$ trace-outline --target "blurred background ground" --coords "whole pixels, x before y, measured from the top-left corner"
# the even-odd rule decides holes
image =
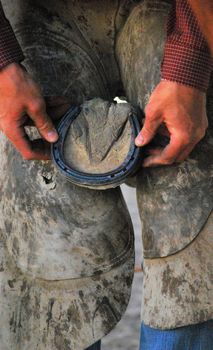
[[[143,272],[135,273],[134,281],[133,282],[132,293],[129,305],[125,314],[123,318],[111,333],[103,339],[102,344],[102,350],[138,350],[139,338],[140,319],[141,299],[142,273]],[[138,267],[141,263],[141,226],[136,201],[136,192],[134,188],[131,188],[123,184],[122,189],[123,193],[133,222],[135,235],[136,260],[136,264]]]

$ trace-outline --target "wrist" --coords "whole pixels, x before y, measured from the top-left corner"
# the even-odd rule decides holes
[[[22,67],[20,63],[16,62],[11,62],[9,63],[0,69],[0,73],[3,72],[5,72],[10,71],[16,73],[14,72],[20,71],[21,68],[22,70]]]
[[[179,82],[174,80],[170,80],[165,78],[161,78],[160,82],[162,85],[166,84],[170,86],[171,89],[173,87],[180,91],[181,89],[181,91],[191,95],[192,94],[194,95],[206,97],[206,92],[196,87],[191,87],[193,86],[189,85],[186,83]]]
[[[0,69],[0,74],[1,72],[3,73],[10,72],[12,74],[20,74],[20,72],[23,76],[23,73],[27,73],[27,70],[23,64],[16,62],[12,62],[10,63],[4,67]]]
[[[0,79],[2,88],[7,89],[9,93],[9,91],[12,87],[16,86],[17,90],[18,89],[20,88],[22,83],[27,81],[25,80],[28,79],[26,72],[23,68],[22,65],[16,62],[11,62],[11,63],[5,66],[4,68],[0,69]]]

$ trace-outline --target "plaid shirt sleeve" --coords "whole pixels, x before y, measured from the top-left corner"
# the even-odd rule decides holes
[[[161,68],[161,76],[163,80],[168,80],[173,81],[199,89],[203,91],[207,90],[212,69],[212,59],[206,42],[199,28],[199,26],[190,6],[186,0],[175,0],[169,16],[167,27],[167,40],[165,46],[164,56]]]
[[[0,69],[13,62],[21,62],[24,58],[21,48],[15,36],[11,26],[5,16],[0,2]]]

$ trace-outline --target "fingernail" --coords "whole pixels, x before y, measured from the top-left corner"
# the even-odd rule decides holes
[[[56,131],[54,130],[50,131],[47,133],[47,135],[48,141],[52,142],[56,142],[58,139],[58,135]]]
[[[140,134],[136,137],[135,142],[135,143],[138,147],[139,146],[143,144],[144,140],[143,136]]]

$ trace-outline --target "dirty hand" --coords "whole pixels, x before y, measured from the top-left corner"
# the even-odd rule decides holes
[[[24,127],[27,123],[29,118],[31,119],[39,131],[44,140],[51,142],[55,142],[58,137],[57,133],[51,120],[46,113],[46,109],[45,102],[41,95],[40,89],[30,77],[28,73],[17,63],[13,63],[0,70],[0,129],[10,140],[19,151],[25,159],[47,159],[47,156],[45,152],[45,144],[42,140],[30,141],[27,136]]]
[[[151,96],[148,104],[145,110],[145,121],[142,129],[135,141],[136,145],[140,147],[147,145],[153,138],[158,131],[160,126],[165,126],[170,140],[168,145],[163,148],[149,149],[149,156],[144,161],[143,166],[148,167],[171,164],[175,162],[180,162],[184,161],[199,141],[204,137],[208,124],[205,101],[206,103],[205,93],[194,88],[173,82],[167,81],[161,81],[154,90]]]

